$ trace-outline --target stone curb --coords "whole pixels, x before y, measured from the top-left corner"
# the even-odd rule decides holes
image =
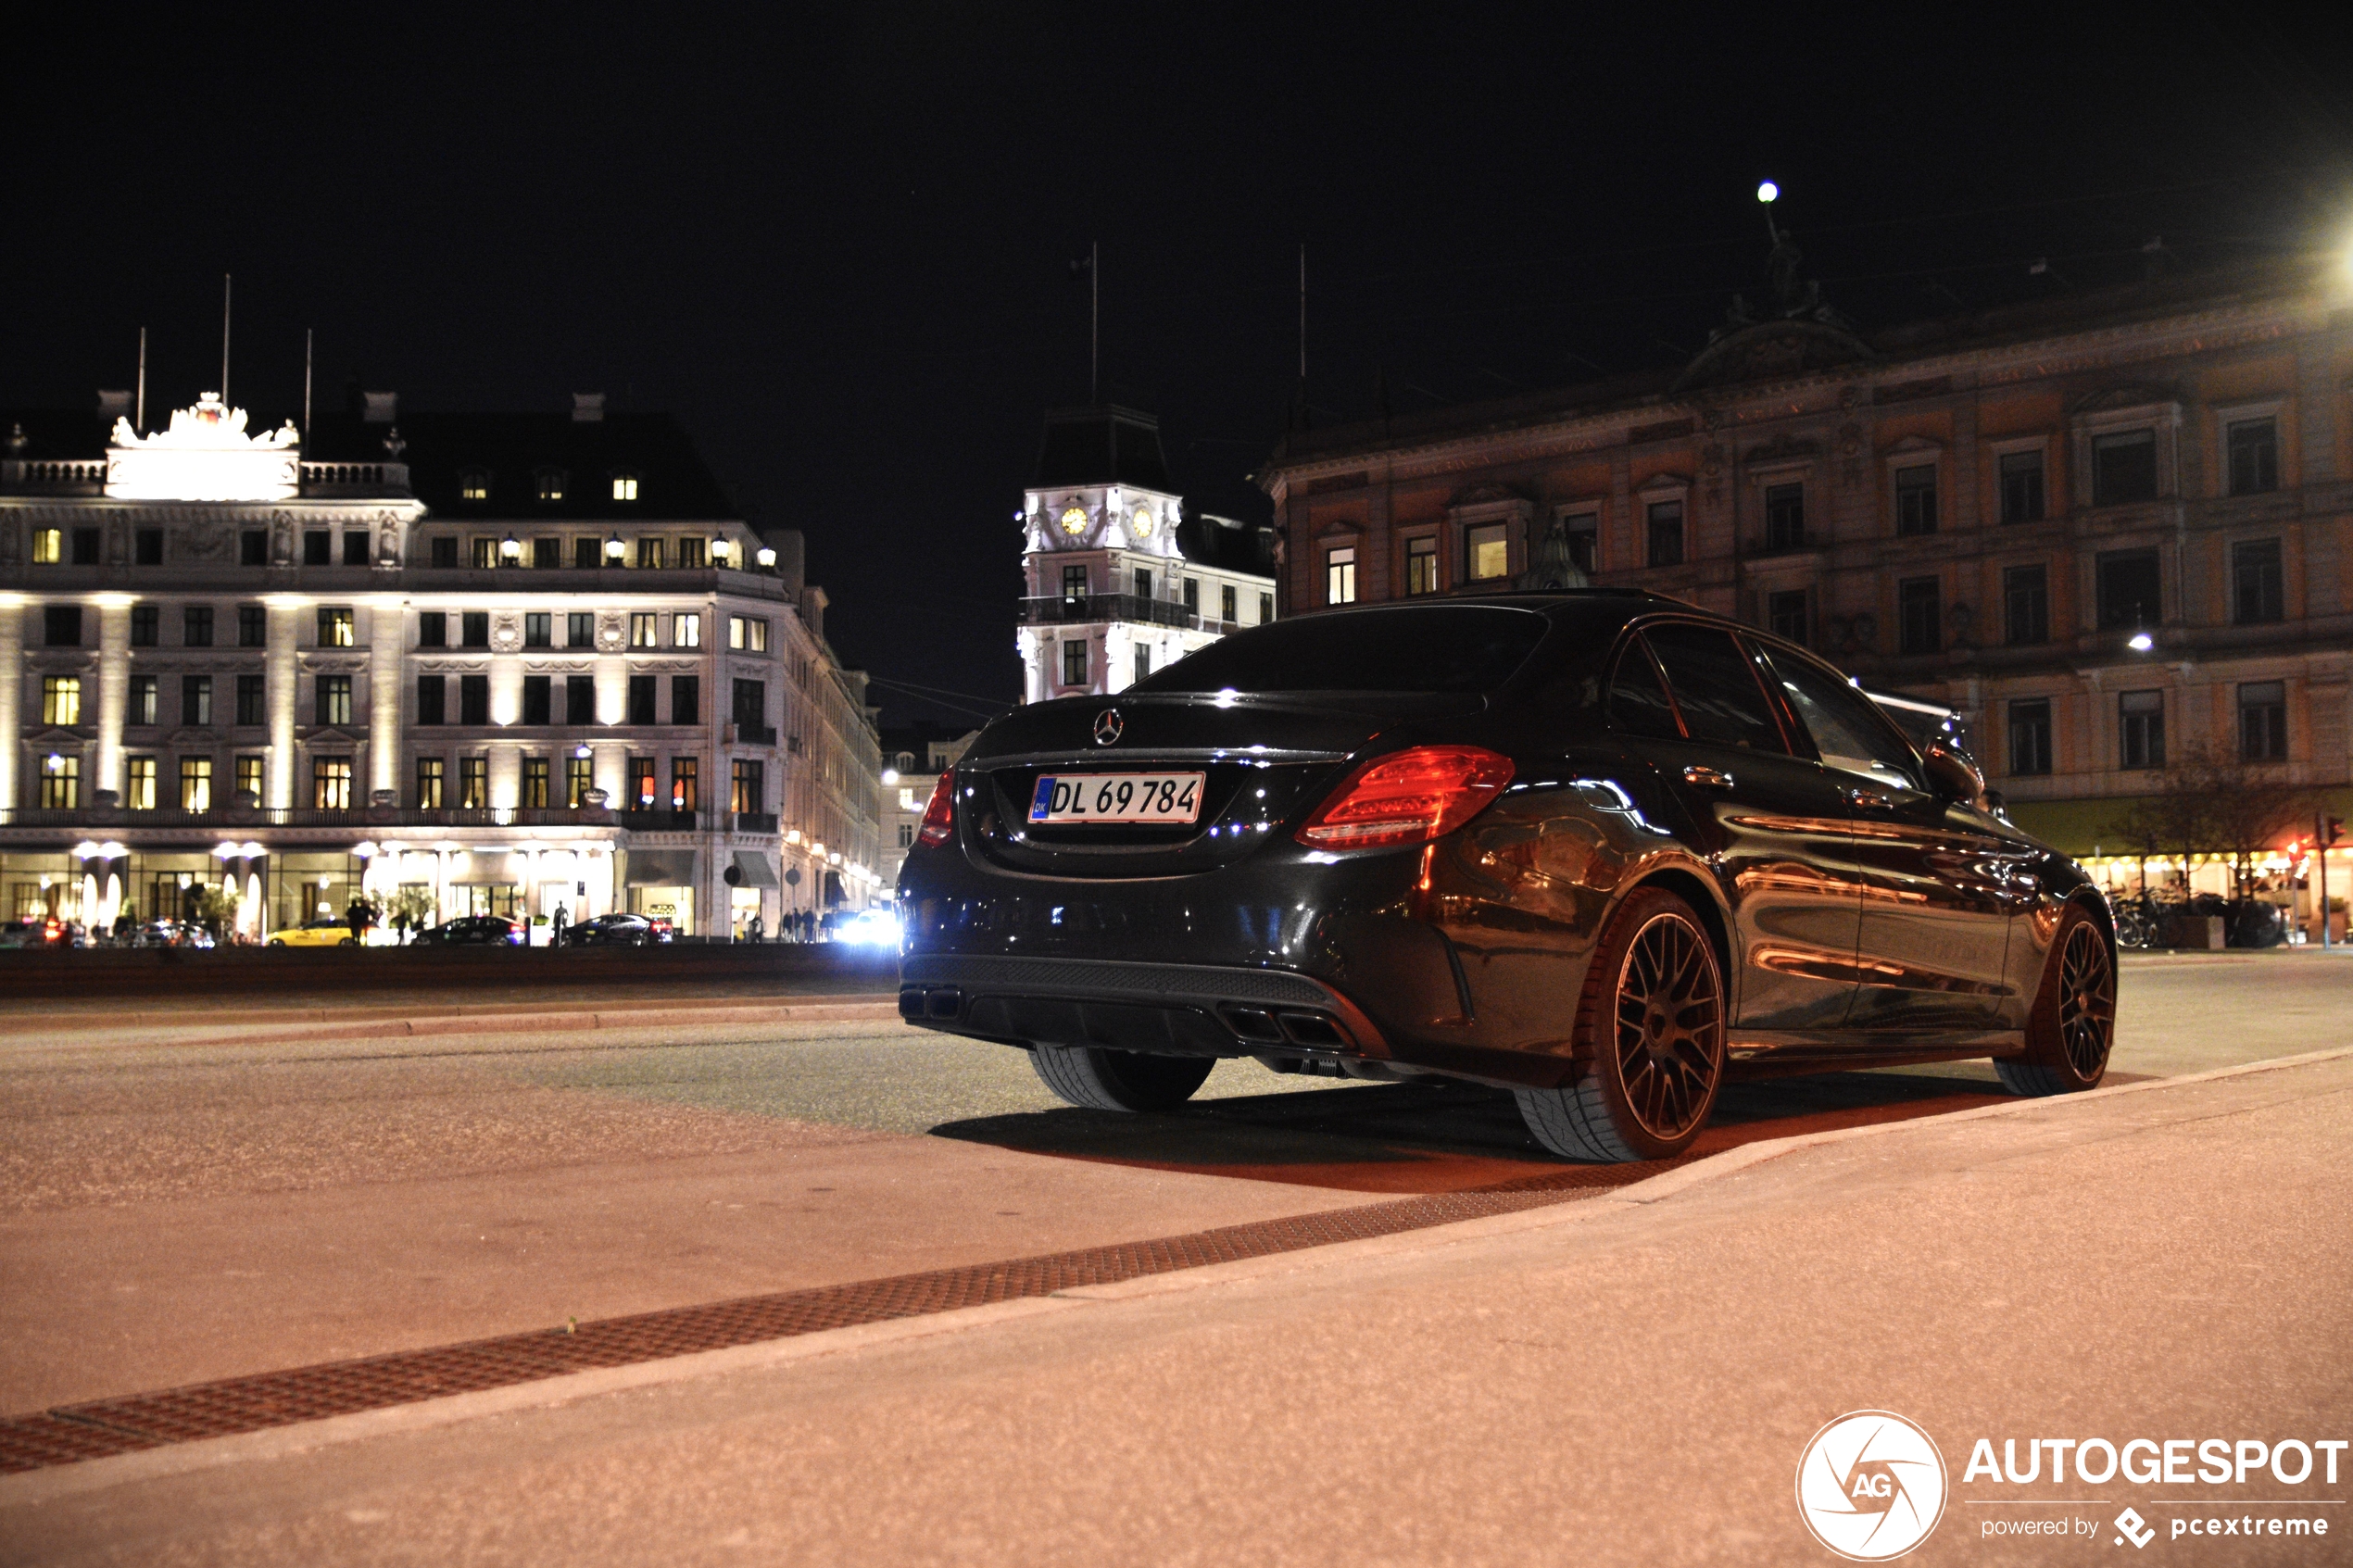
[[[1566,1203],[1379,1237],[1192,1269],[947,1312],[856,1326],[535,1382],[76,1463],[0,1479],[0,1508],[28,1505],[146,1480],[294,1455],[346,1442],[444,1426],[507,1412],[561,1405],[606,1394],[775,1367],[828,1355],[893,1346],[1086,1307],[1208,1288],[1287,1273],[1456,1246],[1497,1236],[1571,1225],[1672,1198],[1705,1183],[1815,1147],[1944,1124],[2080,1106],[2113,1098],[2309,1066],[2353,1056],[2353,1047],[2337,1048],[2075,1094],[1745,1144],[1639,1183]]]

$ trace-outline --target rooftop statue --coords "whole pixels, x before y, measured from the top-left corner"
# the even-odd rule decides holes
[[[282,428],[256,436],[246,436],[247,410],[227,407],[216,392],[204,392],[193,407],[172,411],[168,429],[144,437],[136,433],[128,418],[119,418],[112,431],[111,446],[120,449],[249,450],[258,449],[295,449],[300,445],[301,436],[291,419]]]

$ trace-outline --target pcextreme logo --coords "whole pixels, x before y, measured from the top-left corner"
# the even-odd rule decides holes
[[[1926,1432],[1906,1418],[1890,1411],[1868,1410],[1850,1412],[1828,1423],[1806,1443],[1796,1471],[1796,1497],[1801,1516],[1815,1537],[1831,1551],[1855,1562],[1883,1562],[1910,1552],[1934,1530],[1944,1511],[1948,1489],[1946,1471],[1939,1449]]]

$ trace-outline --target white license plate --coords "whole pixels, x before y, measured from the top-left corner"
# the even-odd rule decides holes
[[[1048,774],[1038,779],[1027,816],[1031,823],[1058,824],[1094,822],[1111,824],[1157,823],[1181,825],[1197,822],[1205,775],[1201,772]]]

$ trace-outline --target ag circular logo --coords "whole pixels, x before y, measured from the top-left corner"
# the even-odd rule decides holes
[[[1947,1499],[1947,1475],[1940,1452],[1926,1432],[1905,1417],[1884,1411],[1858,1411],[1832,1420],[1814,1435],[1802,1454],[1796,1474],[1796,1497],[1802,1519],[1818,1542],[1839,1556],[1859,1562],[1881,1562],[1905,1555],[1927,1537],[1939,1523]]]
[[[1097,746],[1109,746],[1118,742],[1124,732],[1124,721],[1116,709],[1104,709],[1095,720],[1092,730],[1092,739]]]

